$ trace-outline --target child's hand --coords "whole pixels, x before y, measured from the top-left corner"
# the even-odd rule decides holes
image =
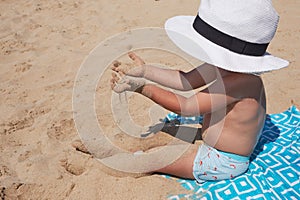
[[[145,65],[144,67],[145,63],[139,56],[138,57],[135,53],[132,52],[128,53],[128,55],[134,62],[135,66],[127,65],[122,65],[119,61],[115,61],[112,66],[111,69],[116,72],[120,74],[123,74],[136,77],[144,77]]]
[[[118,75],[114,73],[112,73],[111,82],[111,88],[117,93],[121,93],[127,91],[137,92],[141,92],[142,89],[145,84],[145,80],[143,78],[139,78],[127,76],[118,77]]]

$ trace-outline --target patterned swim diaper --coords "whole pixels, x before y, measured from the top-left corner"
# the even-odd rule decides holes
[[[233,178],[244,173],[248,169],[249,163],[249,157],[242,156],[235,154],[220,151],[204,143],[199,147],[194,163],[193,170],[193,174],[197,182],[201,183],[205,181],[221,180]]]

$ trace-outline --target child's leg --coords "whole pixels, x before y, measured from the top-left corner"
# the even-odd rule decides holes
[[[192,144],[189,148],[181,157],[171,164],[163,168],[156,171],[157,172],[172,175],[177,176],[182,178],[195,179],[193,175],[193,170],[194,160],[196,156],[199,146],[200,145]]]

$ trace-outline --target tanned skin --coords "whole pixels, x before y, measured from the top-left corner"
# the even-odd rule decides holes
[[[265,120],[266,110],[266,102],[264,86],[261,78],[257,75],[231,72],[206,63],[188,72],[184,72],[179,70],[165,69],[148,65],[138,56],[131,51],[128,55],[135,63],[135,67],[123,66],[120,62],[115,62],[112,67],[112,71],[120,75],[112,74],[111,87],[115,92],[120,93],[126,91],[136,92],[150,99],[161,106],[171,111],[184,116],[192,116],[203,115],[202,134],[203,141],[207,144],[219,150],[244,156],[249,156],[252,152],[257,142]],[[194,179],[193,174],[193,164],[199,145],[193,144],[180,158],[173,163],[157,171],[181,177]],[[188,98],[162,88],[158,85],[177,90],[186,91],[193,90],[208,84],[211,83],[206,89],[196,93]],[[145,79],[155,82],[156,84],[147,84]]]

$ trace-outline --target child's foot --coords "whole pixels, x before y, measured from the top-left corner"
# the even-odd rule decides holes
[[[120,93],[127,91],[136,91],[142,88],[145,84],[145,80],[141,78],[130,77],[128,76],[124,76],[120,79],[115,73],[112,74],[111,83],[111,87],[115,92]]]
[[[116,72],[119,73],[123,73],[123,74],[132,76],[137,77],[143,77],[144,73],[144,68],[145,62],[138,56],[135,53],[131,52],[127,54],[134,62],[134,66],[128,65],[122,65],[119,61],[115,61],[112,66],[111,69]]]

